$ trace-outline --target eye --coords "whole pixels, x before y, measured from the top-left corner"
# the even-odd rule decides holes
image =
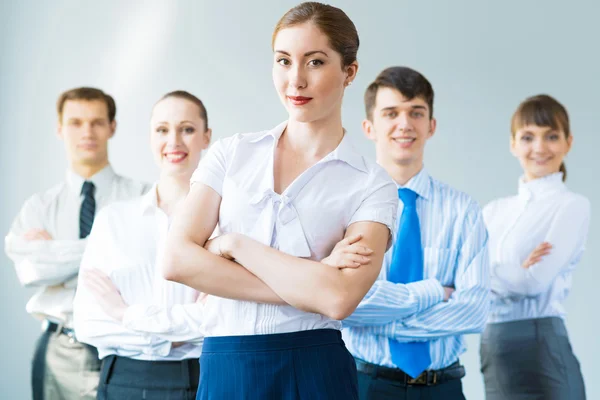
[[[308,62],[309,65],[314,67],[319,66],[324,64],[325,63],[321,60],[319,59],[315,59]]]
[[[190,126],[188,126],[183,128],[183,132],[187,134],[193,134],[195,132],[195,128]]]
[[[414,111],[413,113],[412,111],[412,117],[418,119],[424,117],[424,116],[423,112],[418,111]]]
[[[161,126],[161,127],[156,128],[156,132],[160,134],[164,134],[168,133],[168,129],[165,129],[167,128]]]
[[[527,142],[531,142],[533,139],[534,138],[530,135],[525,135],[521,137],[521,141]]]
[[[399,114],[395,111],[389,111],[384,114],[384,117],[391,119],[396,118],[398,115]]]
[[[275,61],[279,64],[283,66],[287,66],[290,65],[290,61],[288,59],[284,58],[279,58]]]
[[[558,133],[550,133],[552,134],[548,135],[548,139],[551,141],[557,141],[561,138],[560,137]]]

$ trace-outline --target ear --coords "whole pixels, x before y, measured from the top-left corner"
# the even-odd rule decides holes
[[[205,141],[205,145],[204,143],[203,150],[204,150],[208,148],[211,141],[212,135],[212,130],[213,129],[209,128],[204,132]]]
[[[116,120],[114,120],[110,123],[111,135],[110,133],[110,137],[111,139],[114,135],[116,131],[117,124]]]
[[[355,61],[348,66],[346,68],[347,77],[345,81],[345,86],[347,86],[351,84],[356,77],[358,70],[359,66],[357,61]]]
[[[567,139],[567,154],[570,151],[573,143],[573,134],[571,133]]]
[[[56,135],[61,139],[63,139],[62,129],[62,125],[61,121],[58,121],[56,127]]]
[[[364,119],[362,122],[362,128],[365,135],[369,140],[376,141],[376,136],[372,121],[368,119]]]
[[[430,129],[429,133],[428,138],[430,138],[435,134],[437,127],[437,121],[435,118],[431,118],[430,121]]]
[[[516,139],[511,134],[510,139],[510,151],[513,156],[517,157],[516,151],[515,146],[516,148]]]

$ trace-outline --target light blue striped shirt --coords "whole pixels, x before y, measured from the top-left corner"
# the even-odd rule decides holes
[[[422,170],[403,187],[415,191],[418,195],[416,207],[420,222],[424,261],[424,280],[407,284],[400,284],[387,281],[393,250],[389,250],[385,256],[381,272],[377,280],[353,314],[344,321],[344,340],[349,350],[354,356],[370,363],[394,368],[387,338],[393,338],[402,342],[421,341],[430,341],[431,364],[428,369],[440,369],[454,363],[466,349],[462,334],[481,332],[485,324],[490,306],[490,288],[487,234],[480,208],[471,197],[431,178],[426,170]],[[445,302],[443,286],[452,286],[456,289],[449,301]],[[403,205],[399,200],[398,216],[402,213]]]

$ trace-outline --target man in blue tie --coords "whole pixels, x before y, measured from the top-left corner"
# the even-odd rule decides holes
[[[417,71],[404,67],[392,67],[383,71],[365,91],[366,118],[362,125],[367,137],[375,142],[378,162],[397,183],[399,199],[399,222],[393,246],[386,254],[380,276],[354,313],[344,321],[344,340],[357,362],[360,399],[464,399],[461,380],[465,373],[458,356],[465,351],[464,334],[482,332],[489,308],[489,289],[487,235],[479,205],[468,196],[430,177],[423,165],[425,144],[435,133],[436,121],[433,117],[434,91],[429,81]]]

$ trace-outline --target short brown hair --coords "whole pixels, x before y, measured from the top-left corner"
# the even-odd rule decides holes
[[[90,87],[79,87],[63,92],[59,97],[57,101],[57,112],[59,120],[61,120],[65,102],[69,100],[83,100],[87,101],[98,100],[103,101],[107,106],[109,122],[113,122],[116,116],[116,105],[113,98],[99,89]]]
[[[511,119],[511,135],[514,140],[517,131],[522,128],[529,125],[533,125],[541,127],[547,127],[564,132],[566,140],[571,136],[569,117],[566,108],[554,98],[545,94],[541,94],[535,96],[529,97],[520,104]],[[563,181],[566,181],[567,172],[564,162],[560,165],[560,170],[563,174]]]
[[[208,118],[207,111],[203,103],[199,98],[188,92],[183,90],[177,90],[168,93],[163,96],[159,99],[155,105],[159,102],[165,99],[170,98],[178,98],[187,100],[195,104],[199,109],[200,116],[205,122],[205,129],[208,129],[209,125],[208,124]]]
[[[331,47],[342,56],[342,67],[346,67],[356,61],[359,44],[359,37],[355,26],[345,12],[338,8],[317,2],[304,2],[294,7],[285,13],[278,22],[274,30],[272,38],[272,47],[274,47],[276,37],[280,30],[307,22],[313,22],[328,38]]]
[[[430,118],[433,118],[434,91],[431,84],[422,74],[417,71],[407,67],[395,66],[383,70],[367,88],[365,92],[364,99],[367,118],[372,121],[372,114],[376,104],[376,97],[379,89],[385,87],[398,90],[401,94],[409,100],[416,98],[421,98],[427,103],[430,113]]]

